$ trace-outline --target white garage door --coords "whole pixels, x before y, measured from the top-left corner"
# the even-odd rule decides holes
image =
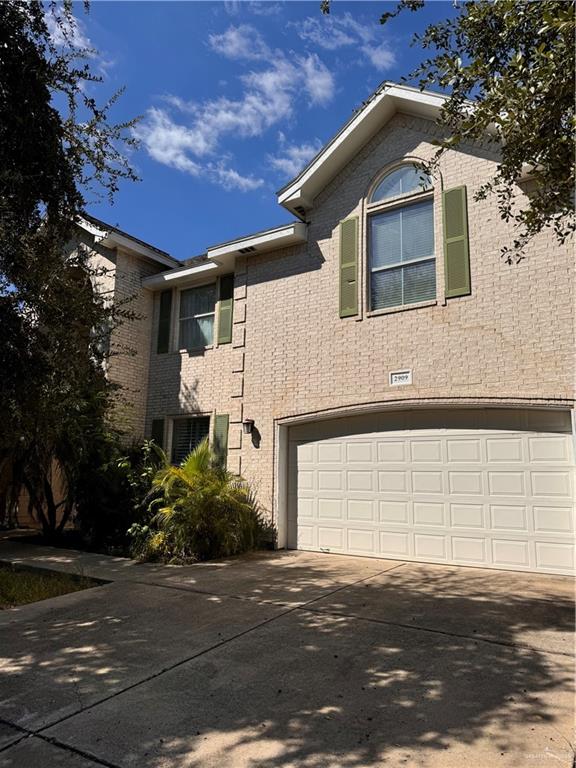
[[[510,411],[493,409],[473,411],[414,411],[337,420],[292,428],[290,436],[289,545],[301,549],[378,557],[563,574],[574,574],[574,465],[569,413],[557,411]]]

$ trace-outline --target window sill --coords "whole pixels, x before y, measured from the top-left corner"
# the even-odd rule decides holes
[[[175,351],[180,354],[192,354],[192,355],[205,352],[205,351],[213,349],[215,345],[210,345],[206,346],[201,346],[193,348],[181,348]]]
[[[393,314],[406,311],[424,308],[438,305],[438,300],[435,299],[422,302],[386,308],[367,312],[365,317],[373,317],[383,315]]]

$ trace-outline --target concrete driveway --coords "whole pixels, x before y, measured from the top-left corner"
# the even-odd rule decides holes
[[[98,766],[150,768],[274,768],[289,766],[306,768],[507,767],[573,766],[574,591],[572,579],[297,552],[265,553],[229,561],[181,568],[136,564],[131,561],[0,541],[0,560],[70,571],[109,580],[104,586],[4,612],[0,617],[0,768],[94,768]]]

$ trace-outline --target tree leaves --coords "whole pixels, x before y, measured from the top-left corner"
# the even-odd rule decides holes
[[[495,193],[502,218],[514,224],[516,232],[513,243],[504,247],[502,252],[508,263],[520,260],[529,240],[544,229],[552,228],[559,243],[564,243],[576,229],[574,210],[574,138],[575,2],[555,0],[532,2],[477,0],[458,4],[455,17],[428,26],[423,34],[414,39],[424,50],[434,51],[406,79],[415,80],[422,89],[437,86],[450,95],[443,108],[440,122],[449,129],[449,136],[441,141],[430,170],[448,150],[473,141],[491,141],[499,145],[501,158],[494,176],[476,192],[477,199]],[[401,0],[394,11],[383,15],[381,22],[386,24],[404,10],[417,10],[422,4]],[[519,196],[518,181],[524,177],[530,168],[530,192],[524,199]]]
[[[94,269],[88,249],[74,247],[75,223],[83,211],[88,193],[113,197],[121,180],[136,178],[121,150],[134,142],[129,133],[132,122],[115,124],[108,118],[119,93],[100,107],[89,89],[101,79],[91,71],[87,51],[74,40],[72,4],[67,0],[64,4],[8,1],[0,3],[0,326],[3,332],[0,342],[0,418],[0,476],[7,477],[6,466],[10,466],[13,478],[24,482],[46,531],[60,529],[73,508],[78,480],[78,467],[93,437],[103,431],[116,387],[106,378],[104,365],[109,334],[119,323],[135,315],[127,308],[107,304],[96,289],[98,270]],[[55,486],[61,486],[61,499],[56,499]]]

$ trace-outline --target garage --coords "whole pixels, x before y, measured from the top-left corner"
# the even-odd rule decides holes
[[[288,447],[288,546],[298,549],[374,557],[572,575],[575,563],[574,449],[569,411],[555,410],[489,409],[396,411],[305,423],[290,428]]]

